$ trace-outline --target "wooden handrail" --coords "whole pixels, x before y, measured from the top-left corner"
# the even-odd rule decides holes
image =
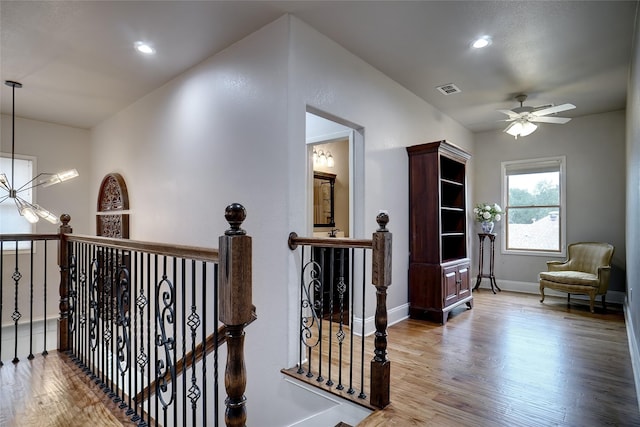
[[[23,233],[19,234],[0,234],[0,241],[6,242],[7,241],[11,242],[12,241],[22,241],[45,240],[60,240],[60,234],[28,234]]]
[[[176,378],[195,363],[198,362],[211,353],[214,349],[219,347],[226,342],[226,335],[227,329],[224,325],[218,328],[217,335],[217,341],[214,342],[216,335],[215,333],[208,336],[203,343],[198,344],[194,351],[189,352],[181,359],[176,364]],[[149,398],[155,394],[157,381],[155,379],[151,384],[134,397],[134,401],[139,404],[143,401],[144,397]],[[244,326],[247,326],[257,320],[257,316],[254,305],[252,315],[252,319]],[[164,379],[168,384],[171,380],[171,376],[169,371],[164,375]],[[207,348],[204,353],[203,348]],[[194,359],[195,352],[195,361]]]
[[[199,261],[216,262],[219,260],[219,251],[216,249],[203,248],[191,246],[156,243],[126,239],[111,238],[107,237],[71,234],[65,235],[67,241],[71,241],[96,244],[105,247],[134,251],[150,252],[158,255],[191,259]]]
[[[339,248],[372,248],[372,239],[361,239],[321,237],[315,237],[311,238],[307,237],[300,237],[294,232],[290,232],[288,240],[288,245],[291,250],[295,250],[298,245],[304,245],[328,247]]]

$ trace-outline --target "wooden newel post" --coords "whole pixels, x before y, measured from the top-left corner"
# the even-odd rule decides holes
[[[59,351],[65,351],[69,350],[69,289],[68,285],[69,275],[69,260],[68,243],[65,234],[72,234],[72,228],[69,224],[71,217],[67,214],[63,214],[59,217],[62,223],[59,228],[60,239],[58,245],[58,263],[60,270],[59,299],[59,304],[60,316],[58,322],[58,334],[57,347]]]
[[[246,235],[246,231],[240,227],[246,216],[246,211],[244,207],[236,202],[226,208],[225,217],[231,226],[219,240],[219,319],[226,327],[226,334],[228,350],[225,375],[226,401],[225,422],[227,426],[244,427],[247,419],[244,394],[246,387],[246,371],[244,357],[244,327],[252,318],[252,244],[251,237]]]
[[[390,403],[390,362],[387,358],[387,329],[388,319],[386,303],[387,289],[391,283],[392,235],[386,228],[389,218],[386,212],[381,212],[376,218],[379,227],[372,237],[373,258],[372,263],[372,283],[376,287],[375,338],[375,355],[371,363],[370,404],[381,409]]]

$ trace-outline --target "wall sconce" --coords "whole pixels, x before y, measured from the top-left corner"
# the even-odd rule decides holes
[[[313,161],[314,165],[325,166],[332,168],[336,165],[334,159],[329,151],[325,152],[321,150],[316,151],[315,147],[313,150]]]
[[[332,156],[330,152],[327,152],[327,166],[331,168],[332,168],[335,166],[335,162],[333,157]]]

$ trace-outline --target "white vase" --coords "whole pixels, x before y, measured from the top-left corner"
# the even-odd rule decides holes
[[[485,233],[492,233],[494,226],[494,222],[490,221],[482,221],[481,224],[482,232]]]

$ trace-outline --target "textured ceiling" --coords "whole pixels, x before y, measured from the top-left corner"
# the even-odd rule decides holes
[[[0,1],[0,72],[3,80],[18,80],[25,86],[16,92],[16,112],[18,116],[84,128],[93,126],[198,63],[288,12],[295,15],[471,130],[479,131],[502,127],[503,115],[495,111],[519,106],[513,96],[523,92],[529,95],[526,106],[571,103],[578,107],[560,115],[571,117],[625,108],[628,71],[637,1],[243,1]],[[154,57],[141,57],[131,48],[134,41],[142,39],[152,41],[158,51]],[[490,34],[494,43],[484,50],[471,50],[470,43],[476,36]],[[0,92],[2,113],[11,113],[11,89],[3,84]],[[436,90],[436,86],[453,82],[462,92],[446,96]]]

